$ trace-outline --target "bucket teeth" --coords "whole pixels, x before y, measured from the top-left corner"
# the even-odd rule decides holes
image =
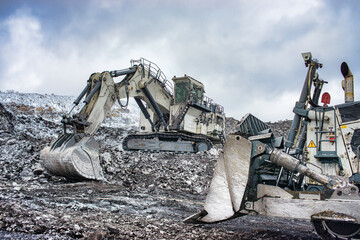
[[[70,137],[63,135],[50,147],[45,147],[40,153],[40,158],[46,170],[55,175],[62,176],[69,178],[104,180],[104,179],[99,159],[99,146],[93,137],[84,137],[77,141],[75,140],[75,136]]]

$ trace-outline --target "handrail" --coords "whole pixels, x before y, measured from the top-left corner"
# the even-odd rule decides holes
[[[154,63],[144,58],[141,58],[137,60],[132,59],[130,62],[131,62],[131,66],[138,65],[142,65],[150,74],[152,76],[163,84],[164,89],[172,96],[173,96],[173,84],[168,80],[167,79],[165,75],[158,66]],[[213,99],[210,98],[204,95],[202,101],[197,103],[210,109],[215,112],[220,113],[224,113],[224,107],[216,103],[213,103]],[[195,96],[190,96],[188,97],[192,98]],[[195,101],[197,100],[193,99],[191,99]]]
[[[224,107],[219,104],[215,103],[213,103],[213,99],[208,97],[204,95],[203,94],[203,98],[199,101],[199,98],[191,93],[189,96],[189,100],[187,101],[192,101],[205,107],[216,113],[224,114]]]
[[[187,105],[187,103],[185,104],[180,105],[175,114],[174,113],[174,118],[172,122],[172,124],[174,127],[178,127],[180,124],[181,123],[180,118],[184,111]]]
[[[131,60],[131,66],[138,65],[140,65],[141,64],[150,74],[152,76],[156,79],[163,83],[164,88],[173,96],[173,87],[172,83],[168,80],[167,79],[165,75],[158,66],[154,63],[144,58],[141,58],[137,60]]]

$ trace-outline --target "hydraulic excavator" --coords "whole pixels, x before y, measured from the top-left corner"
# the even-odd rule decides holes
[[[250,114],[246,115],[240,123],[238,133],[227,136],[223,154],[219,157],[203,210],[184,220],[188,222],[200,222],[213,223],[248,214],[257,214],[277,217],[307,219],[311,221],[317,234],[324,239],[360,239],[360,201],[359,188],[360,184],[359,165],[360,133],[360,102],[354,102],[353,76],[346,62],[341,63],[341,71],[344,77],[342,84],[345,94],[345,103],[329,107],[330,97],[329,93],[323,93],[321,101],[323,105],[319,106],[319,99],[322,88],[326,81],[320,79],[317,70],[323,66],[309,52],[302,54],[305,64],[308,69],[300,97],[293,110],[294,118],[286,141],[281,137],[275,137],[268,125]],[[314,84],[314,90],[311,97],[311,88]]]
[[[172,78],[175,85],[174,89],[163,73],[157,65],[141,57],[141,60],[131,60],[131,67],[126,69],[91,74],[85,88],[74,102],[74,106],[68,114],[64,115],[62,120],[63,132],[55,142],[41,151],[40,156],[44,166],[50,173],[71,178],[81,178],[103,180],[103,175],[99,159],[99,145],[93,136],[96,132],[116,101],[123,107],[127,107],[130,97],[134,98],[140,109],[140,128],[139,133],[126,136],[123,142],[123,150],[139,150],[156,152],[165,151],[170,151],[178,153],[194,153],[209,150],[213,143],[224,142],[225,116],[223,107],[204,95],[204,84],[187,75]],[[85,96],[84,105],[78,113],[70,114]],[[114,83],[115,77],[124,77],[120,82]],[[126,99],[126,104],[121,103],[121,99]]]

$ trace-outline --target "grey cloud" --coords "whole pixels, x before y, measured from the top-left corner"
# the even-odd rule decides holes
[[[128,67],[130,58],[144,57],[158,64],[168,77],[186,74],[193,76],[204,83],[208,95],[224,106],[228,115],[238,118],[250,111],[265,121],[292,118],[292,108],[300,92],[306,71],[300,53],[306,51],[311,51],[325,66],[319,73],[324,79],[340,79],[339,65],[346,59],[355,74],[359,50],[358,43],[360,38],[359,33],[354,32],[359,14],[351,6],[339,5],[334,1],[329,4],[325,1],[206,1],[207,5],[202,1],[104,1],[94,0],[90,2],[83,1],[75,6],[63,5],[64,17],[53,23],[29,6],[30,10],[11,14],[1,22],[0,49],[1,59],[0,88],[36,92],[75,95],[81,90],[87,78],[92,72],[117,69]],[[342,92],[333,84],[331,88],[338,97],[333,98],[341,101]],[[50,29],[54,25],[57,29]]]

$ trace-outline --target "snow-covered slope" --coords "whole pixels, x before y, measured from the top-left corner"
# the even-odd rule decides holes
[[[38,115],[42,117],[56,122],[60,122],[62,115],[69,112],[73,105],[73,101],[75,100],[76,96],[62,96],[51,94],[23,93],[12,91],[0,92],[0,102],[2,103],[17,114],[29,114]],[[140,111],[134,100],[130,99],[128,109],[123,109],[116,103],[105,120],[102,126],[115,127],[119,127],[129,129],[136,129],[138,126]],[[73,113],[79,111],[82,106],[80,103],[79,106],[74,109]]]

